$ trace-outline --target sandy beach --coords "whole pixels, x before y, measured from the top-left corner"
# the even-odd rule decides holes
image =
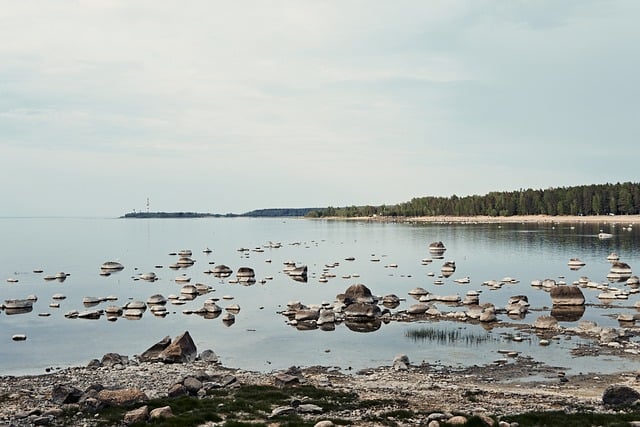
[[[368,221],[391,222],[422,223],[438,223],[442,224],[451,223],[572,223],[577,224],[581,223],[596,224],[615,224],[617,225],[640,224],[640,215],[629,215],[573,216],[569,215],[565,216],[535,215],[517,215],[515,216],[433,216],[409,217],[396,217],[382,216],[360,217],[344,218],[346,217],[332,217],[323,219],[336,220],[349,220]]]

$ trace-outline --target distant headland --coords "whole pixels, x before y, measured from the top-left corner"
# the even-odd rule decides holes
[[[242,214],[230,213],[222,214],[214,213],[192,212],[151,212],[147,211],[131,212],[125,214],[119,218],[132,218],[136,219],[153,218],[223,218],[246,217],[305,217],[309,212],[318,210],[318,208],[269,208],[254,210]]]

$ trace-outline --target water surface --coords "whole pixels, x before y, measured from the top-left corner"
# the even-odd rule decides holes
[[[540,314],[548,314],[551,303],[548,293],[530,287],[531,280],[550,278],[571,283],[583,276],[605,284],[610,265],[606,255],[616,251],[632,267],[639,265],[638,230],[611,224],[407,224],[288,219],[224,218],[174,219],[47,218],[0,218],[0,280],[0,299],[23,298],[32,293],[39,297],[31,313],[10,315],[0,311],[0,373],[43,373],[45,368],[81,364],[110,351],[133,356],[167,335],[174,337],[188,329],[200,350],[213,349],[227,366],[266,371],[297,365],[309,366],[319,364],[347,369],[389,364],[397,353],[406,353],[414,363],[439,361],[452,365],[485,364],[501,357],[496,350],[510,348],[541,361],[579,371],[602,371],[632,368],[627,361],[615,359],[572,358],[568,350],[582,343],[577,339],[554,341],[550,347],[541,347],[534,335],[517,344],[504,338],[515,331],[497,328],[488,333],[480,326],[449,322],[389,323],[370,333],[356,332],[340,324],[332,331],[300,331],[286,323],[287,319],[279,314],[291,299],[310,304],[332,301],[352,283],[363,283],[379,296],[394,293],[407,300],[397,309],[405,309],[414,301],[406,292],[418,286],[440,295],[461,294],[471,290],[481,290],[481,300],[503,308],[511,295],[526,294],[534,310],[519,322],[532,323]],[[119,306],[132,299],[145,301],[151,294],[179,294],[181,286],[173,280],[182,273],[191,277],[191,283],[205,283],[216,290],[180,306],[168,304],[169,316],[156,318],[148,310],[140,320],[121,318],[117,321],[68,319],[63,315],[70,310],[83,310],[82,298],[115,295]],[[589,305],[580,320],[592,320],[601,325],[617,326],[615,314],[634,313],[635,293],[627,300],[613,300],[605,310],[597,297],[599,290],[583,289]],[[207,297],[230,295],[241,308],[233,325],[227,326],[219,319],[183,314],[183,310],[200,308]],[[490,334],[491,338],[475,344],[410,339],[406,331],[422,327],[460,328],[468,335]],[[242,286],[204,273],[220,262],[234,269],[245,266],[254,268],[257,280],[273,277],[264,284]],[[284,261],[309,265],[309,275],[307,283],[296,282],[282,272]],[[171,253],[190,248],[197,263],[192,267],[176,271],[167,267],[178,259]],[[456,260],[457,271],[440,286],[433,283],[444,260]],[[429,257],[428,244],[440,240],[447,248],[444,257],[424,266],[420,260]],[[100,265],[107,260],[121,261],[125,269],[108,277],[100,276]],[[507,277],[517,278],[520,282],[492,291],[481,283]],[[337,275],[324,284],[317,281],[326,265],[340,263],[330,271]],[[63,271],[71,275],[63,282],[43,280],[43,276]],[[572,257],[580,257],[587,265],[576,272],[566,266]],[[139,274],[153,271],[160,277],[155,283],[135,279]],[[55,293],[66,294],[60,308],[49,308]],[[471,284],[459,285],[453,280],[469,275]],[[26,342],[11,341],[13,334],[27,334]],[[613,234],[612,239],[598,239],[600,229]],[[269,243],[282,242],[281,248],[269,248]],[[566,327],[577,326],[577,322],[561,322]],[[7,278],[17,278],[19,283],[6,283]],[[459,309],[440,305],[443,311]],[[94,307],[103,310],[110,302]],[[499,320],[514,321],[502,315]]]

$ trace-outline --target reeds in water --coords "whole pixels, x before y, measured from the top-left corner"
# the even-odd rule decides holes
[[[415,329],[410,329],[405,332],[405,336],[416,342],[435,342],[439,344],[461,344],[467,346],[477,346],[485,342],[498,340],[486,332],[473,332],[461,329],[447,329],[427,327],[422,327]]]

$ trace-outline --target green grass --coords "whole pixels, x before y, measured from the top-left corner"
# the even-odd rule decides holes
[[[170,406],[175,417],[131,424],[134,427],[149,425],[173,427],[174,426],[194,426],[206,423],[207,421],[224,422],[224,427],[263,426],[270,424],[272,420],[268,418],[274,407],[289,405],[293,399],[299,399],[305,403],[314,404],[322,407],[325,413],[332,411],[350,411],[357,409],[381,407],[399,404],[394,400],[360,400],[355,392],[345,392],[305,386],[279,388],[271,386],[256,385],[244,385],[234,389],[212,389],[205,398],[186,397],[154,399],[144,403],[152,410],[159,407]],[[107,426],[120,424],[126,412],[144,404],[138,404],[129,406],[107,408],[99,412],[98,425]],[[294,413],[273,418],[281,427],[314,426],[317,420],[313,419],[306,420],[303,416]],[[331,419],[337,425],[350,425],[349,420],[338,419]],[[86,418],[92,418],[94,414],[86,414]],[[400,405],[407,405],[402,400]]]

